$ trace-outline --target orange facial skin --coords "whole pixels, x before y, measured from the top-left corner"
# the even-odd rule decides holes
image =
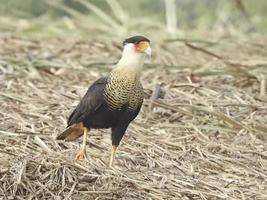
[[[135,50],[140,53],[144,53],[144,52],[147,48],[149,45],[150,44],[146,41],[142,41],[136,44],[135,45]]]

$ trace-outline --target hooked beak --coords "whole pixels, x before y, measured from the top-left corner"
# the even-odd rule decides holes
[[[151,47],[149,46],[145,49],[144,53],[145,51],[146,56],[151,57],[151,52],[152,54]]]
[[[152,51],[150,46],[148,46],[145,50],[144,52],[146,56],[145,57],[145,63],[151,63],[151,57]]]

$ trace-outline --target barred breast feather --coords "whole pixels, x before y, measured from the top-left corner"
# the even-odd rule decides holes
[[[141,84],[138,78],[134,76],[133,77],[125,75],[125,76],[115,72],[116,73],[111,73],[105,89],[104,92],[104,98],[108,105],[110,109],[115,110],[119,110],[126,107],[130,110],[134,110],[138,108],[142,103],[143,99],[143,89]]]

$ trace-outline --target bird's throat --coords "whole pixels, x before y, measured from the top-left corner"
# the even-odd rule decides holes
[[[142,70],[142,66],[123,65],[117,65],[115,69],[113,69],[111,73],[115,75],[115,76],[119,78],[120,77],[124,78],[125,79],[133,80],[137,78],[138,80],[139,78]]]
[[[139,77],[141,73],[145,59],[143,55],[124,55],[124,53],[120,60],[117,64],[115,68],[112,72],[116,73],[117,75],[129,77]]]

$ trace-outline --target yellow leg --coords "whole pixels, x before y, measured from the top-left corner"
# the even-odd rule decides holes
[[[112,145],[111,155],[110,160],[109,167],[112,167],[113,165],[116,152],[117,146],[116,145]]]
[[[83,141],[82,145],[78,154],[76,155],[75,160],[82,160],[86,158],[86,143],[87,137],[89,130],[88,128],[84,127]]]

